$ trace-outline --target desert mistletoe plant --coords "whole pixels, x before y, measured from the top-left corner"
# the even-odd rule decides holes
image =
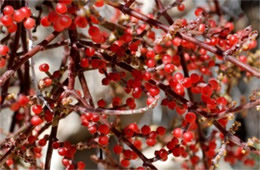
[[[154,0],[156,5],[148,16],[140,12],[140,1],[130,0],[54,0],[44,0],[34,10],[30,5],[30,0],[1,0],[1,32],[0,59],[1,115],[7,114],[2,110],[9,109],[14,112],[9,132],[1,131],[4,138],[0,144],[0,167],[8,169],[16,168],[26,162],[30,169],[50,169],[54,149],[62,159],[62,163],[66,169],[88,169],[88,165],[81,161],[75,161],[74,156],[78,151],[93,148],[98,152],[89,159],[109,169],[161,169],[153,164],[158,161],[170,161],[175,162],[177,158],[183,158],[180,166],[184,169],[215,169],[221,159],[231,164],[239,161],[248,166],[254,167],[260,153],[259,140],[255,137],[242,140],[235,134],[241,125],[235,121],[236,114],[251,108],[260,108],[260,92],[256,89],[244,103],[236,104],[230,93],[230,88],[242,79],[260,78],[259,63],[259,54],[255,53],[257,33],[250,26],[235,32],[233,22],[228,22],[217,0],[212,1],[210,6],[196,8],[193,21],[182,18],[173,20],[167,12],[174,7],[181,12],[186,10],[182,0],[173,1],[169,6],[164,6],[161,0]],[[123,127],[120,122],[122,115],[131,115],[144,113],[159,105],[176,114],[169,127],[148,124],[140,126],[135,121]],[[90,136],[87,140],[76,143],[59,140],[57,136],[59,121],[76,112],[80,118],[79,124],[86,127],[86,131]],[[96,69],[103,78],[101,83],[105,86],[121,86],[124,90],[123,95],[115,95],[110,102],[104,97],[96,101],[90,93],[91,89],[84,73]],[[60,47],[66,52],[60,56],[61,65],[59,69],[53,72],[50,71],[50,63],[44,63],[35,68],[33,59],[36,53]],[[45,28],[50,33],[36,45],[34,35],[39,32],[39,27]],[[154,155],[144,155],[144,149],[159,144],[161,149],[154,149]],[[109,8],[114,10],[114,15],[109,18],[103,16],[100,12]],[[37,81],[37,69],[46,77]],[[19,88],[17,94],[9,93],[9,88]],[[42,135],[47,129],[51,129],[49,134]],[[80,86],[76,88],[75,81],[79,81]],[[139,102],[145,98],[146,104]],[[46,149],[46,154],[42,154],[42,149]],[[159,19],[166,19],[164,24]],[[46,15],[41,11],[49,11]]]

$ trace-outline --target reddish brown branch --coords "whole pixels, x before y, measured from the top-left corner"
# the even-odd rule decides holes
[[[240,112],[241,111],[250,109],[256,106],[260,105],[260,99],[257,99],[257,100],[249,102],[246,104],[235,107],[233,107],[225,111],[221,112],[216,115],[212,116],[212,118],[216,119],[220,119],[226,116],[227,116],[228,113]]]
[[[213,53],[218,55],[223,56],[229,61],[241,67],[258,78],[260,78],[260,72],[255,70],[255,69],[248,65],[244,64],[233,57],[228,56],[224,55],[224,51],[223,51],[220,49],[213,46],[211,46],[195,38],[190,36],[183,33],[177,32],[177,34],[175,35],[179,36],[185,40],[197,45],[200,47],[205,49]],[[108,4],[113,7],[118,9],[124,13],[125,13],[132,16],[149,24],[157,27],[161,29],[166,32],[171,32],[171,30],[169,26],[165,25],[158,21],[148,17],[148,16],[145,15],[132,9],[124,7],[122,4],[118,3],[110,2],[109,0]]]
[[[160,1],[162,0],[155,0],[156,4],[159,9],[159,11],[162,13],[159,13],[158,17],[160,17],[160,14],[162,14],[169,24],[172,25],[174,23],[173,19],[169,15],[163,6],[162,2]]]
[[[5,72],[0,78],[0,87],[2,87],[5,83],[8,80],[13,76],[18,69],[19,68],[27,61],[37,53],[43,49],[49,43],[55,38],[58,36],[59,32],[53,32],[53,33],[49,35],[41,42],[37,45],[31,50],[21,57],[20,61],[18,62]]]

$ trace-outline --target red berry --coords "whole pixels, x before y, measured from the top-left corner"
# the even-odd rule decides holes
[[[20,10],[15,10],[13,16],[14,21],[19,22],[23,21],[25,17],[24,13]]]
[[[192,73],[190,77],[190,79],[193,85],[194,84],[195,84],[199,82],[200,78],[200,76],[198,74],[194,73]]]
[[[43,121],[38,115],[36,115],[32,117],[31,120],[31,124],[34,126],[40,125]]]
[[[156,130],[157,133],[162,136],[166,133],[166,128],[165,128],[161,126],[159,126]]]
[[[97,103],[99,107],[104,108],[106,106],[106,102],[102,99],[100,99]]]
[[[239,55],[239,60],[244,63],[247,63],[247,57],[245,55],[241,55],[240,57]]]
[[[57,3],[56,8],[55,9],[57,13],[62,14],[67,12],[67,8],[66,4],[62,3]]]
[[[162,61],[163,63],[168,64],[166,63],[171,63],[172,61],[172,57],[170,55],[166,54],[164,56],[163,54]]]
[[[41,64],[39,67],[39,70],[42,72],[48,72],[49,68],[49,65],[47,63],[43,63],[45,64]]]
[[[141,129],[142,134],[144,135],[148,135],[149,134],[151,130],[149,126],[148,125],[144,125]]]
[[[6,60],[4,58],[0,58],[0,68],[3,68],[5,66],[6,62]]]
[[[182,41],[182,39],[178,37],[175,37],[172,42],[174,46],[178,46],[177,47],[181,45]]]
[[[177,7],[179,11],[184,11],[185,7],[185,5],[183,4],[179,4],[181,5],[177,5],[179,6]]]
[[[22,95],[20,95],[18,101],[21,106],[26,106],[28,104],[29,100],[27,97],[28,96]]]
[[[108,136],[99,136],[98,141],[99,144],[102,145],[107,145],[109,140]]]
[[[183,134],[183,130],[180,128],[176,128],[175,130],[174,128],[173,135],[173,136],[177,138],[181,138]]]
[[[23,15],[25,18],[29,18],[31,16],[31,12],[30,8],[26,7],[23,7],[19,10],[23,13]]]
[[[59,0],[60,3],[63,3],[68,5],[72,3],[72,0]]]
[[[61,156],[65,156],[67,153],[68,149],[65,147],[60,148],[58,150],[58,154]]]
[[[165,72],[170,73],[172,73],[175,69],[174,70],[174,65],[169,63],[167,64],[166,64],[164,68]]]
[[[121,160],[120,164],[124,167],[128,167],[130,165],[130,161],[126,159],[122,159],[124,160]]]
[[[49,22],[48,17],[49,16],[45,16],[41,18],[41,25],[45,27],[50,26],[51,23]]]
[[[115,154],[119,154],[122,153],[123,149],[124,148],[120,145],[115,145],[113,148],[113,150]]]
[[[190,88],[192,85],[191,79],[186,77],[187,78],[184,78],[183,82],[182,80],[182,85],[186,88]]]
[[[77,16],[74,21],[74,22],[77,26],[81,28],[85,28],[88,24],[86,17],[82,16]]]
[[[1,17],[1,21],[4,26],[8,26],[12,25],[13,21],[12,17],[9,15],[5,15]]]
[[[257,45],[257,41],[256,40],[252,40],[252,42],[251,40],[248,46],[249,49],[252,49],[256,47]]]
[[[149,58],[153,59],[155,56],[155,52],[152,50],[148,50],[146,53],[146,57]]]
[[[206,86],[202,88],[202,95],[207,96],[208,96],[208,97],[212,95],[213,91],[212,87],[208,85],[206,85]]]
[[[54,11],[51,11],[48,15],[48,21],[52,23],[58,20],[59,15]]]
[[[104,0],[96,0],[95,5],[97,7],[102,7],[104,4]]]
[[[95,48],[91,47],[87,48],[86,48],[85,52],[86,56],[91,57],[95,54]]]
[[[98,127],[98,131],[102,134],[108,134],[110,130],[108,126],[104,124],[102,124]]]
[[[146,65],[150,68],[154,67],[156,65],[156,61],[153,59],[148,59],[146,63]]]
[[[201,15],[204,10],[202,9],[204,8],[198,7],[195,11],[195,15],[197,16]]]
[[[59,19],[53,23],[53,27],[55,31],[60,32],[61,32],[66,28],[64,26],[59,23],[61,22],[58,22],[60,18],[56,18]]]
[[[59,17],[59,23],[65,28],[69,28],[71,26],[72,22],[72,20],[70,16],[68,15],[63,15]]]
[[[238,37],[236,35],[232,35],[228,37],[228,41],[229,40],[231,45],[235,44],[238,40]]]
[[[11,23],[13,24],[9,26],[8,29],[8,33],[11,33],[16,32],[17,28],[17,24],[15,23]]]
[[[156,143],[156,139],[152,138],[148,138],[147,140],[146,138],[146,144],[149,146],[154,146]]]
[[[24,22],[24,27],[27,29],[32,29],[35,25],[35,20],[32,18],[27,18]]]
[[[47,77],[48,78],[44,78],[44,83],[45,87],[47,87],[51,85],[52,83],[52,79]]]
[[[80,62],[81,67],[86,68],[89,66],[89,62],[87,58],[82,58]]]
[[[78,163],[77,161],[77,165],[78,169],[85,169],[85,165],[86,166],[84,162],[83,161],[79,161]]]
[[[192,141],[194,136],[193,137],[193,133],[189,131],[188,131],[183,134],[183,138],[184,142],[186,142],[187,143]]]
[[[168,153],[165,149],[161,149],[159,152],[159,155],[162,161],[166,161],[168,158]]]
[[[95,134],[97,130],[96,126],[94,124],[93,126],[89,126],[88,129],[88,130],[91,134]]]
[[[179,73],[174,74],[173,79],[174,79],[180,82],[181,81],[185,78],[184,77],[182,73],[178,72]]]
[[[192,112],[188,112],[185,116],[185,120],[190,123],[194,123],[196,120],[196,114]]]
[[[40,105],[33,105],[32,107],[32,111],[36,114],[40,114],[42,110],[42,106]]]
[[[203,33],[205,30],[205,24],[200,24],[198,30],[199,32]]]
[[[131,159],[132,155],[132,151],[128,149],[123,151],[124,158],[129,159]]]
[[[9,50],[8,46],[4,45],[0,45],[0,55],[5,56],[6,56],[9,51]]]
[[[4,15],[12,15],[14,11],[14,8],[12,6],[8,5],[4,7],[3,11]]]
[[[178,105],[176,108],[176,112],[181,115],[185,113],[187,109],[187,106],[183,105],[182,106]]]
[[[8,158],[10,159],[7,159],[5,163],[10,167],[12,164],[13,166],[13,162],[14,163],[12,158]]]
[[[94,26],[90,26],[89,30],[88,31],[89,35],[93,37],[99,36],[100,35],[100,31],[98,27]]]

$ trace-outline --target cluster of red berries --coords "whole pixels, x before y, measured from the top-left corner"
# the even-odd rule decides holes
[[[17,10],[13,10],[15,9],[11,6],[5,6],[3,10],[3,14],[4,14],[1,18],[1,23],[6,27],[7,27],[8,32],[11,33],[16,32],[17,28],[17,24],[23,22],[24,27],[27,29],[32,29],[35,25],[35,21],[34,19],[29,16],[31,16],[31,12],[30,8],[26,7],[23,7]]]
[[[183,162],[182,167],[186,169],[200,166],[200,161],[212,166],[212,160],[216,157],[218,148],[217,143],[229,137],[220,132],[213,130],[205,136],[201,130],[204,126],[208,128],[211,120],[206,116],[219,117],[216,119],[212,118],[220,131],[226,128],[229,120],[227,116],[218,115],[229,110],[231,101],[224,97],[221,91],[223,83],[228,82],[227,78],[214,78],[212,70],[224,71],[228,67],[222,55],[228,50],[241,45],[241,51],[247,51],[256,47],[257,43],[253,38],[248,40],[245,45],[240,42],[247,38],[240,38],[245,34],[245,30],[234,32],[234,25],[230,22],[217,23],[211,16],[206,9],[200,7],[195,10],[196,20],[189,21],[183,18],[175,20],[173,25],[165,28],[178,28],[176,32],[163,33],[161,39],[157,39],[157,27],[161,27],[154,14],[142,15],[137,9],[129,13],[130,17],[120,17],[122,13],[132,11],[134,4],[129,8],[113,2],[101,0],[95,0],[94,7],[103,7],[105,2],[116,7],[115,15],[111,19],[108,27],[99,23],[105,21],[92,6],[92,2],[81,7],[84,2],[78,4],[72,0],[57,0],[47,15],[40,18],[40,24],[44,27],[51,27],[56,31],[52,35],[67,31],[70,35],[67,47],[71,48],[71,58],[68,65],[52,72],[48,63],[42,63],[38,69],[47,75],[38,84],[40,89],[49,90],[57,84],[66,86],[66,80],[62,83],[62,77],[67,70],[75,71],[75,75],[70,75],[68,79],[70,83],[77,79],[77,74],[94,68],[104,77],[101,82],[104,87],[113,84],[123,84],[125,99],[116,94],[110,102],[103,99],[97,101],[96,112],[84,112],[80,114],[81,125],[85,127],[91,136],[91,147],[107,150],[111,150],[109,143],[114,136],[117,142],[113,147],[113,156],[119,157],[119,166],[125,168],[129,167],[132,161],[141,158],[145,166],[158,160],[163,161],[169,160],[169,156],[185,158],[190,158]],[[63,118],[63,113],[74,109],[81,113],[80,108],[87,107],[83,100],[89,97],[90,101],[85,101],[92,105],[91,96],[83,96],[79,90],[73,89],[77,95],[73,96],[79,101],[78,105],[72,104],[71,99],[64,89],[52,89],[56,93],[48,96],[43,95],[47,102],[46,106],[33,99],[33,93],[22,89],[16,100],[12,95],[8,96],[10,100],[7,104],[11,110],[15,112],[16,125],[20,125],[29,120],[29,127],[33,129],[25,138],[23,145],[17,149],[26,152],[29,147],[37,159],[41,158],[43,148],[48,142],[52,142],[52,149],[56,149],[59,155],[63,157],[62,164],[68,169],[76,169],[83,170],[87,166],[81,161],[77,162],[73,160],[77,151],[76,144],[65,142],[57,141],[56,136],[48,135],[39,138],[43,125],[53,125],[54,113],[49,110],[49,106],[61,115],[57,114],[57,120]],[[162,91],[166,94],[160,104],[166,107],[171,112],[176,111],[176,122],[172,123],[170,129],[160,126],[144,125],[140,127],[134,122],[120,128],[119,124],[115,125],[121,116],[109,116],[106,111],[127,113],[147,109],[157,98]],[[13,33],[20,29],[26,29],[30,30],[38,24],[33,18],[30,8],[26,7],[15,9],[7,4],[3,9],[3,14],[0,19],[1,23],[9,33]],[[245,165],[254,166],[255,162],[251,155],[241,147],[230,142],[225,144],[224,160],[232,164],[242,160]],[[27,75],[23,61],[36,52],[38,47],[29,52],[23,57],[16,56],[15,62],[8,65],[8,69],[21,69],[17,79],[24,80]],[[0,69],[6,65],[6,60],[14,56],[9,56],[9,46],[0,44]],[[154,157],[149,159],[138,152],[147,147],[154,147],[159,143],[163,145],[154,152]],[[146,108],[136,109],[139,100],[146,95]],[[246,64],[250,61],[245,54],[239,54],[237,58],[239,62]],[[81,78],[80,82],[85,95],[88,91],[87,82]],[[176,2],[176,8],[180,11],[185,11],[185,5],[180,1]],[[11,157],[4,162],[11,168],[17,159]],[[49,44],[48,37],[40,46],[44,47]],[[86,34],[83,38],[78,34],[82,29]],[[203,150],[203,159],[197,155]],[[214,47],[220,51],[213,55]],[[146,167],[138,167],[137,170],[144,170]],[[113,35],[109,38],[108,29]],[[190,40],[181,35],[190,36]],[[72,56],[73,52],[76,48],[76,55]],[[190,101],[185,98],[189,94]],[[199,41],[195,36],[202,37]],[[74,34],[77,40],[73,41]],[[71,60],[78,63],[72,64]],[[8,87],[13,86],[8,82]],[[2,44],[8,44],[3,40]],[[107,160],[101,160],[102,164]],[[55,46],[58,42],[50,45]],[[116,121],[111,123],[112,118]],[[205,120],[200,116],[205,116]],[[54,108],[55,104],[58,109]],[[81,96],[82,100],[78,100]]]

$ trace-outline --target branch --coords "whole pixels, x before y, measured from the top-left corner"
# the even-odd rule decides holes
[[[176,36],[180,36],[183,39],[187,41],[191,42],[196,45],[215,54],[222,56],[228,61],[229,61],[241,67],[258,78],[260,78],[260,72],[255,70],[255,69],[250,66],[243,63],[233,57],[229,56],[231,55],[226,56],[222,50],[216,47],[212,46],[209,45],[195,38],[185,34],[186,33],[177,32]],[[109,1],[108,0],[107,4],[113,7],[118,9],[124,13],[125,13],[132,16],[149,24],[157,27],[166,32],[166,33],[171,32],[171,30],[169,26],[165,25],[160,22],[149,17],[139,12],[129,8],[124,7],[122,4]]]
[[[237,106],[238,107],[233,107],[225,111],[221,112],[216,115],[212,116],[212,118],[216,119],[220,119],[224,117],[229,113],[243,111],[243,110],[247,110],[256,106],[260,105],[260,99],[256,99],[258,100],[252,101],[243,105]]]
[[[71,94],[79,100],[84,105],[86,105],[86,107],[78,106],[73,106],[71,105],[69,106],[70,108],[76,110],[74,111],[87,112],[91,112],[100,114],[115,115],[130,115],[143,113],[155,107],[159,99],[159,96],[155,97],[154,96],[154,101],[148,106],[142,108],[126,110],[111,110],[99,108],[88,107],[86,104],[85,100],[80,97],[74,90],[70,90],[67,88],[66,87],[65,93],[67,93]]]
[[[41,42],[37,45],[31,50],[21,57],[20,61],[14,65],[3,74],[0,78],[0,87],[2,87],[5,83],[6,81],[10,79],[21,66],[32,57],[37,53],[43,49],[46,46],[55,38],[58,36],[59,32],[53,32],[53,33],[47,36],[46,39]]]
[[[164,8],[162,3],[161,0],[155,0],[156,4],[159,9],[159,13],[158,18],[160,17],[160,14],[162,14],[169,24],[172,25],[174,22],[172,18],[171,18],[167,12],[168,11],[164,9],[166,8]]]

